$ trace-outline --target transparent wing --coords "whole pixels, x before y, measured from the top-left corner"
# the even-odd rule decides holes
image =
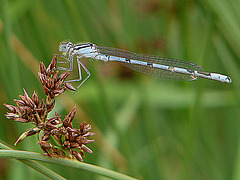
[[[115,56],[130,59],[153,63],[163,65],[181,68],[183,68],[187,70],[195,70],[200,72],[204,72],[204,69],[198,65],[194,63],[177,59],[165,58],[156,56],[141,54],[139,54],[127,51],[115,48],[103,47],[98,47],[99,50],[101,54],[106,55]],[[196,80],[196,78],[192,77],[192,76],[175,72],[173,72],[161,69],[152,67],[133,64],[127,63],[121,63],[124,65],[132,69],[145,74],[159,77],[175,79],[180,80],[188,80],[186,81]]]

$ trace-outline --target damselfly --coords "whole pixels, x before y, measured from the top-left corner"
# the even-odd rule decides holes
[[[73,59],[76,54],[77,59],[79,74],[79,78],[77,79],[66,81],[68,82],[79,81],[83,81],[78,85],[77,89],[89,78],[91,74],[81,61],[80,59],[83,57],[88,58],[99,60],[106,62],[119,62],[128,67],[132,69],[149,75],[166,78],[170,78],[180,80],[186,80],[188,81],[195,80],[199,77],[228,83],[231,83],[231,78],[225,75],[214,73],[205,72],[203,68],[196,64],[195,63],[181,60],[142,54],[139,54],[115,48],[105,47],[100,47],[95,44],[89,43],[84,43],[74,44],[70,42],[65,42],[60,44],[59,49],[60,52],[63,52],[63,56],[59,55],[67,61],[57,63],[70,63],[70,68],[58,67],[58,69],[72,71],[73,67]],[[82,80],[81,66],[85,70],[87,74],[86,78]],[[64,57],[67,55],[69,57]]]

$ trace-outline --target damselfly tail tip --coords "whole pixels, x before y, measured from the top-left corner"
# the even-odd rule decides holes
[[[230,83],[232,82],[232,79],[229,77],[228,76],[225,80],[225,82]]]
[[[231,83],[232,81],[230,77],[228,76],[217,73],[199,73],[201,75],[200,77],[208,79],[210,79],[218,81],[227,83]]]
[[[232,81],[232,79],[228,76],[223,75],[219,76],[219,81],[227,83],[231,83]]]

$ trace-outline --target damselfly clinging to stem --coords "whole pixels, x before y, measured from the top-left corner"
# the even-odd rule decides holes
[[[77,59],[79,74],[79,78],[77,79],[66,81],[68,82],[79,81],[83,81],[78,85],[77,89],[89,78],[91,74],[81,61],[82,57],[95,59],[100,60],[105,62],[109,62],[113,61],[115,62],[119,62],[128,67],[134,70],[150,75],[160,77],[191,81],[191,80],[195,80],[199,77],[228,83],[231,83],[231,78],[225,75],[220,74],[216,73],[211,73],[205,72],[203,68],[194,63],[177,59],[166,58],[155,56],[135,53],[115,48],[105,47],[100,47],[95,44],[89,43],[84,43],[74,44],[70,42],[65,42],[60,44],[59,51],[63,53],[64,56],[58,55],[65,59],[66,61],[57,63],[70,63],[70,68],[58,67],[58,69],[72,71],[73,67],[73,59],[76,54]],[[85,70],[87,74],[86,78],[82,80],[81,66]],[[64,57],[67,55],[69,57]]]

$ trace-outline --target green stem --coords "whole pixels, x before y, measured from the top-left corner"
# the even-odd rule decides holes
[[[16,150],[0,150],[0,157],[3,158],[14,158],[24,160],[35,160],[50,163],[56,164],[64,166],[69,166],[67,167],[75,168],[88,171],[93,173],[107,177],[114,179],[120,179],[131,180],[136,179],[126,175],[110,170],[104,168],[89,164],[80,162],[76,160],[65,159],[61,158],[53,158],[41,155],[41,154],[33,152],[22,151]]]
[[[53,171],[38,163],[34,161],[25,159],[17,159],[21,162],[34,169],[44,175],[51,179],[58,180],[66,180],[65,178],[59,175]],[[15,151],[11,149],[11,148],[1,143],[0,144],[0,155],[2,151],[5,151],[3,150],[1,149],[7,149],[13,151]]]

